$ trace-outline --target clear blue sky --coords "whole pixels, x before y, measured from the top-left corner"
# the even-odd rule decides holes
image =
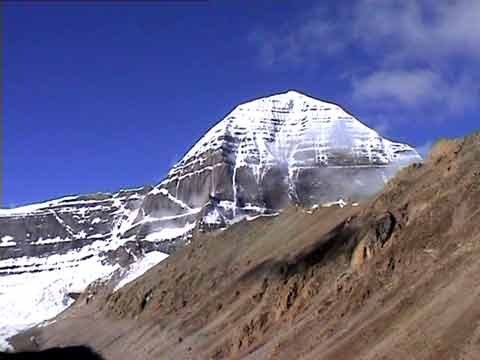
[[[478,108],[480,68],[480,1],[462,0],[454,4],[425,0],[420,7],[415,1],[374,1],[370,0],[321,2],[273,1],[179,2],[140,4],[79,2],[75,4],[20,2],[3,5],[2,52],[3,184],[3,206],[24,204],[70,194],[117,190],[160,181],[174,162],[210,127],[241,101],[290,89],[296,89],[313,96],[335,101],[386,136],[425,149],[437,138],[461,136],[479,128]]]

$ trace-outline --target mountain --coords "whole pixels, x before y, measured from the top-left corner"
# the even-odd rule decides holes
[[[236,107],[202,137],[170,171],[160,187],[165,189],[176,199],[194,208],[202,206],[212,196],[220,201],[219,206],[229,219],[235,214],[253,211],[261,211],[281,208],[291,201],[306,205],[337,200],[341,197],[364,198],[379,190],[388,178],[401,166],[420,159],[418,153],[408,145],[392,142],[383,138],[337,105],[310,97],[295,91],[283,93],[250,101]]]
[[[236,107],[204,135],[169,172],[161,184],[107,194],[102,193],[67,197],[18,208],[0,210],[0,306],[13,307],[0,326],[0,337],[54,316],[70,304],[89,283],[100,278],[115,279],[121,286],[190,241],[194,233],[228,227],[245,216],[272,215],[292,203],[309,208],[343,199],[352,202],[364,199],[380,189],[397,170],[408,163],[421,160],[417,152],[407,145],[393,142],[383,138],[337,105],[309,97],[294,90],[242,103]],[[27,291],[30,297],[21,297]]]
[[[438,141],[424,163],[415,163],[403,169],[373,198],[357,206],[321,206],[313,210],[288,205],[279,215],[239,221],[223,231],[200,233],[189,246],[184,247],[131,283],[113,292],[108,287],[90,286],[74,305],[48,326],[34,329],[12,340],[19,349],[45,348],[83,344],[98,352],[106,359],[296,359],[477,359],[480,353],[480,336],[478,331],[480,283],[480,211],[480,133],[462,139]]]

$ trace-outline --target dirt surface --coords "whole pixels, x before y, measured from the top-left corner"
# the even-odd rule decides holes
[[[138,280],[114,293],[101,288],[89,290],[93,298],[82,297],[52,325],[14,338],[17,349],[46,348],[57,346],[88,345],[107,359],[433,359],[480,359],[480,157],[480,134],[475,134],[462,140],[438,142],[425,163],[413,165],[403,170],[371,201],[359,207],[321,208],[311,214],[301,209],[288,208],[280,216],[240,222],[227,230],[197,236],[193,242],[148,272]]]

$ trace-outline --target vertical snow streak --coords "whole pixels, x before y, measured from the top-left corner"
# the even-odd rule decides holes
[[[179,175],[176,186],[175,194],[175,198],[179,199],[178,193],[181,180],[181,176],[182,176],[184,172],[183,169],[181,169]]]
[[[213,168],[212,167],[211,174],[211,184],[210,195],[213,197],[215,197],[216,193],[215,184],[215,172],[214,174],[215,169]]]
[[[236,178],[238,166],[237,165],[237,155],[235,158],[235,162],[233,170],[232,180],[233,200],[233,215],[234,219],[236,217],[237,209],[237,189]]]

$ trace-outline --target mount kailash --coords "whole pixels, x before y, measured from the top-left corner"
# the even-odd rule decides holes
[[[347,202],[359,201],[378,191],[399,168],[421,159],[418,153],[410,146],[385,139],[337,105],[310,97],[295,91],[289,91],[240,104],[214,126],[174,165],[160,184],[108,194],[102,193],[67,197],[18,208],[0,210],[0,308],[8,310],[0,323],[0,341],[20,330],[53,317],[73,302],[74,294],[83,291],[88,284],[98,279],[114,279],[118,288],[137,277],[177,248],[189,243],[195,231],[208,231],[226,227],[231,223],[246,217],[274,214],[290,203],[311,207],[343,199]]]

